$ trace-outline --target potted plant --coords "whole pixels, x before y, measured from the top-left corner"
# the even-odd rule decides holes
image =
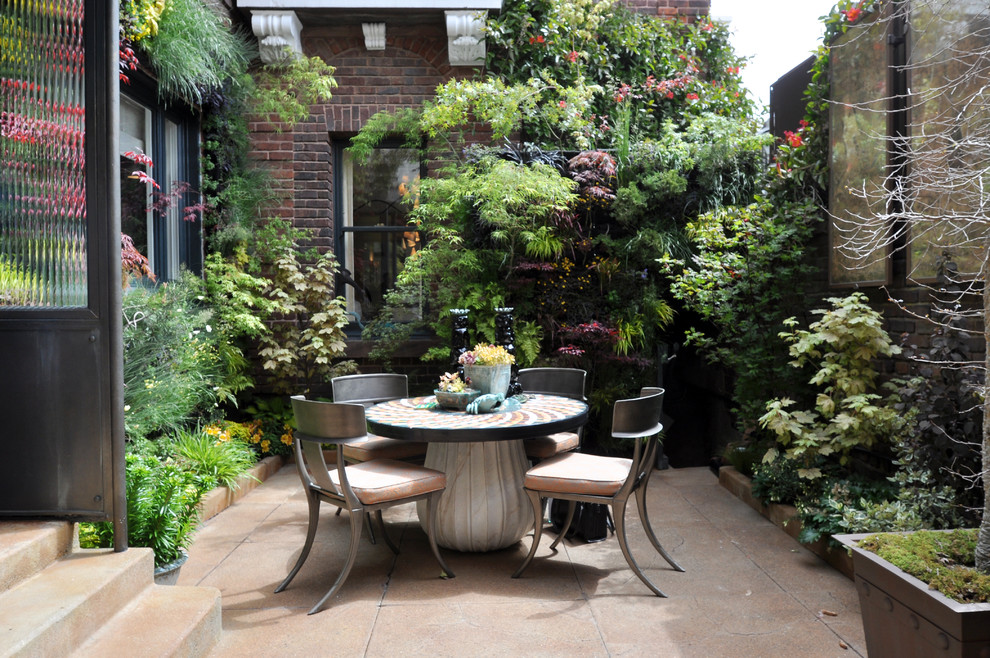
[[[480,395],[480,391],[468,387],[457,372],[453,373],[446,373],[440,378],[437,389],[434,391],[437,402],[442,408],[462,411],[476,398]]]
[[[458,360],[464,368],[464,374],[470,386],[480,391],[480,395],[488,395],[492,394],[505,396],[508,390],[511,376],[511,367],[515,362],[514,356],[507,351],[505,347],[490,344],[478,343],[472,350],[462,353]]]
[[[188,557],[185,551],[199,522],[198,506],[205,493],[210,487],[210,483],[171,460],[162,460],[153,455],[132,453],[126,455],[126,484],[128,543],[129,547],[147,547],[153,549],[155,561],[155,582],[159,584],[174,584],[179,570]],[[113,525],[109,521],[80,526],[80,545],[85,548],[108,547],[113,544]]]
[[[990,577],[973,569],[977,534],[975,530],[917,531],[906,533],[858,534],[836,535],[836,539],[851,551],[868,652],[871,657],[981,656],[990,653],[990,603],[986,600],[990,589]]]

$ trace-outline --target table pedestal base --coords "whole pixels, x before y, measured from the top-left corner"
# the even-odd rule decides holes
[[[436,532],[436,540],[440,546],[458,551],[477,552],[497,550],[517,543],[533,525],[531,504],[523,489],[524,476],[529,466],[521,440],[468,443],[429,443],[425,463],[427,467],[442,471],[447,475],[447,487],[440,499]],[[417,508],[420,519],[426,519],[425,501],[418,501]]]

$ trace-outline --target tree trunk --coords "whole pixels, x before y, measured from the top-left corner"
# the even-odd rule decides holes
[[[990,574],[990,250],[988,250],[984,260],[983,273],[983,296],[984,312],[983,316],[986,351],[986,364],[983,410],[982,447],[982,474],[984,497],[984,506],[975,555],[976,567],[981,572]],[[990,239],[986,246],[990,248]]]

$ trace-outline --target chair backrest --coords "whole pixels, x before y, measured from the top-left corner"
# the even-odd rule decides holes
[[[585,400],[584,390],[585,386],[586,370],[571,368],[553,368],[547,367],[521,369],[518,373],[518,380],[524,392],[532,393],[558,395],[583,401]]]
[[[341,485],[339,489],[332,483],[323,454],[322,443],[344,444],[364,437],[368,434],[364,406],[356,403],[335,403],[307,400],[302,396],[292,396],[291,400],[296,426],[293,439],[297,462],[297,469],[304,486],[317,488],[328,494],[334,494],[351,504],[357,501],[347,481],[342,449],[337,449],[337,464]]]
[[[362,374],[337,377],[331,380],[334,402],[351,402],[361,404],[367,407],[381,402],[408,397],[408,378],[405,374],[381,373],[374,374]]]
[[[612,434],[613,438],[639,438],[648,437],[659,433],[663,429],[660,420],[664,390],[660,390],[641,397],[616,401],[613,410]]]
[[[612,437],[622,439],[649,439],[646,441],[636,440],[629,475],[617,496],[626,496],[648,479],[648,473],[654,465],[659,444],[658,436],[664,427],[660,421],[662,410],[664,389],[658,389],[654,387],[646,387],[640,392],[646,394],[636,398],[616,401],[613,408]]]

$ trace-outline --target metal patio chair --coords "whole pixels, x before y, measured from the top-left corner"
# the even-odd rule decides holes
[[[574,368],[548,368],[521,369],[518,373],[518,380],[525,393],[558,395],[578,400],[585,401],[584,394],[586,371]],[[575,431],[558,433],[524,440],[524,446],[527,457],[534,460],[542,460],[566,452],[575,450],[580,446],[581,428]]]
[[[381,402],[408,397],[408,380],[406,375],[401,374],[379,373],[377,374],[360,374],[337,377],[331,380],[334,402],[343,402],[356,403],[368,407]],[[347,461],[354,463],[384,458],[423,462],[427,447],[427,443],[398,440],[369,434],[365,439],[343,446],[344,456]]]
[[[341,588],[356,561],[365,515],[373,513],[377,517],[385,542],[394,553],[399,553],[383,525],[381,511],[394,506],[425,499],[427,503],[427,533],[430,546],[446,577],[453,578],[454,574],[442,558],[435,540],[435,529],[439,498],[446,486],[446,476],[442,472],[396,460],[380,459],[349,465],[345,462],[342,450],[336,450],[336,470],[330,471],[325,461],[321,444],[343,445],[366,436],[366,421],[363,406],[358,404],[310,401],[301,396],[292,396],[292,403],[297,428],[294,439],[297,469],[305,491],[309,508],[308,531],[302,551],[295,565],[275,591],[280,593],[289,585],[308,557],[313,544],[319,520],[320,503],[324,502],[349,511],[351,532],[348,555],[337,580],[308,614],[315,614]]]
[[[605,504],[612,508],[616,535],[623,555],[633,572],[656,596],[666,596],[645,574],[631,555],[625,529],[625,512],[629,497],[634,495],[643,525],[650,542],[660,555],[677,571],[685,571],[663,548],[652,529],[647,512],[646,491],[658,447],[663,393],[662,389],[641,397],[616,401],[613,410],[612,438],[635,439],[633,459],[608,457],[572,452],[561,454],[541,462],[526,472],[524,488],[532,503],[535,518],[533,542],[528,555],[512,578],[518,578],[532,562],[538,548],[542,532],[541,500],[547,497],[569,501],[568,516],[560,533],[550,547],[554,550],[569,528],[577,501]]]

